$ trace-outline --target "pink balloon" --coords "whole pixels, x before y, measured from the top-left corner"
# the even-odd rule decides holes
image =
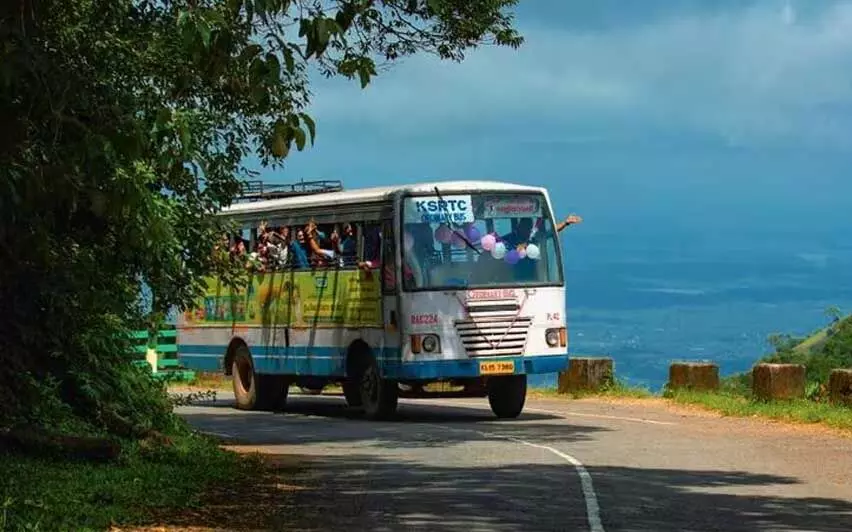
[[[496,243],[496,239],[494,235],[487,234],[481,238],[481,242],[482,248],[486,251],[492,251]]]
[[[526,257],[526,249],[524,248],[520,249],[519,248],[518,252],[520,259],[522,259]]]

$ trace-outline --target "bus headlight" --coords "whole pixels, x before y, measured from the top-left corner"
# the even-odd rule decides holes
[[[439,351],[439,341],[437,336],[432,335],[428,335],[423,338],[422,344],[424,352],[430,353],[434,353]]]
[[[411,335],[411,349],[413,353],[418,354],[422,352],[427,353],[440,353],[440,341],[437,335]]]
[[[545,336],[547,344],[551,347],[556,347],[559,342],[559,335],[557,329],[547,329]]]
[[[545,334],[545,338],[548,346],[553,347],[561,346],[562,347],[567,347],[567,330],[564,328],[560,328],[558,329],[548,329]]]

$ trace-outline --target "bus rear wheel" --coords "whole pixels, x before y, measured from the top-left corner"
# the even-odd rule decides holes
[[[232,365],[232,371],[233,391],[235,396],[236,408],[242,410],[258,410],[263,411],[281,409],[285,407],[289,387],[286,377],[278,375],[269,375],[257,374],[254,369],[253,362],[247,346],[239,346],[236,351]]]
[[[366,417],[372,420],[382,420],[389,419],[396,411],[398,404],[398,395],[399,390],[396,381],[382,378],[375,357],[370,354],[365,356],[365,363],[359,379],[359,386],[361,407]]]
[[[527,386],[527,376],[524,374],[520,375],[513,375],[489,378],[487,388],[489,403],[493,413],[499,418],[517,418],[522,412],[525,402]]]

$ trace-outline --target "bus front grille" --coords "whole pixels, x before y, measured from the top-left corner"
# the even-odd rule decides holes
[[[532,317],[498,317],[490,316],[456,321],[455,325],[457,333],[468,355],[474,356],[522,355],[526,344],[528,331],[532,321]]]

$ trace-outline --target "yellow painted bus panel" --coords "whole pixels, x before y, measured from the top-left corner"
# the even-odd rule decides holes
[[[374,272],[365,272],[358,270],[329,270],[311,271],[299,271],[253,274],[248,288],[233,292],[214,278],[208,278],[205,294],[194,309],[184,314],[187,326],[221,325],[246,325],[289,326],[294,328],[381,327],[383,322],[382,317],[381,288],[379,276]]]

